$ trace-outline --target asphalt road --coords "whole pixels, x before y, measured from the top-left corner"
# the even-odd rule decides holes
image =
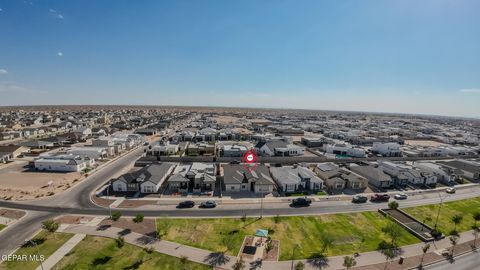
[[[457,257],[453,263],[451,263],[446,260],[440,263],[425,267],[424,269],[431,270],[480,270],[480,256],[479,252],[472,252],[458,258]]]

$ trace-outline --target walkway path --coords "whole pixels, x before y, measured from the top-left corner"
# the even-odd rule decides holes
[[[132,231],[131,233],[124,236],[126,242],[142,247],[147,246],[152,246],[158,252],[176,257],[187,256],[190,261],[206,264],[213,264],[213,262],[218,262],[219,269],[231,269],[231,266],[236,262],[237,258],[233,256],[223,255],[206,250],[192,247],[164,240],[158,240]],[[75,224],[67,227],[62,227],[64,232],[79,234],[85,234],[113,238],[117,238],[122,229],[113,227],[108,228],[104,230],[99,230],[95,227]],[[385,258],[380,252],[374,251],[360,254],[356,259],[358,268],[385,263]],[[261,266],[255,269],[272,270],[292,270],[292,264],[297,262],[287,261],[264,261]],[[442,250],[451,246],[449,238],[446,238],[432,243],[429,252],[431,258],[441,258],[440,254]],[[407,257],[421,256],[423,243],[411,245],[402,247],[402,256]],[[336,256],[332,257],[328,257],[328,265],[321,269],[343,269],[343,256]],[[460,234],[459,245],[474,240],[474,234],[471,231]],[[305,264],[305,270],[319,269],[306,260],[302,260]],[[395,264],[400,267],[399,269],[406,268],[393,261],[391,265]],[[367,269],[376,269],[374,268],[364,268]]]
[[[57,250],[43,262],[43,267],[42,269],[42,265],[38,266],[35,270],[49,270],[56,264],[69,252],[81,241],[87,236],[84,234],[76,234],[66,242]]]

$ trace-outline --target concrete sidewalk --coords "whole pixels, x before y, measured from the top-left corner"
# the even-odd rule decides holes
[[[164,240],[159,240],[133,232],[124,236],[126,242],[142,247],[147,246],[153,246],[157,252],[177,257],[187,256],[190,261],[206,264],[211,264],[216,261],[222,261],[224,262],[216,265],[222,269],[231,269],[232,265],[236,262],[237,258],[233,256],[223,255],[210,251],[192,247]],[[71,225],[62,230],[66,233],[85,234],[113,238],[117,238],[119,233],[122,229],[111,227],[105,230],[98,230],[95,227],[83,225]],[[360,254],[356,259],[357,264],[356,267],[368,266],[372,265],[385,263],[385,256],[378,251],[374,251]],[[274,270],[291,270],[293,265],[298,261],[263,261],[262,265],[253,269]],[[402,256],[407,257],[411,257],[421,255],[424,243],[411,245],[402,247]],[[328,265],[322,268],[331,270],[336,269],[344,269],[343,264],[344,256],[338,256],[328,257]],[[437,253],[443,249],[451,247],[450,240],[447,238],[431,243],[430,253],[437,252]],[[474,235],[472,231],[461,233],[459,240],[459,244],[474,240]],[[305,264],[305,270],[320,269],[314,266],[306,260],[302,260]],[[247,261],[247,264],[251,262]]]
[[[57,250],[42,263],[43,264],[43,268],[42,269],[42,265],[38,266],[35,270],[50,270],[56,264],[69,252],[81,241],[87,236],[84,234],[76,234],[66,242]]]

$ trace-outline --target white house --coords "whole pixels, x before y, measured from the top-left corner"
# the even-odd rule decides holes
[[[43,171],[73,172],[79,172],[87,168],[92,166],[94,164],[94,160],[87,158],[83,158],[79,156],[73,155],[58,155],[54,156],[42,156],[34,160],[34,166],[36,170]]]
[[[437,180],[445,184],[450,185],[454,184],[456,180],[457,179],[462,175],[462,171],[455,170],[430,162],[415,162],[413,166],[420,169],[420,170],[428,172],[436,176]]]
[[[329,145],[324,145],[325,152],[330,154],[341,155],[339,156],[359,157],[365,157],[365,150],[361,148],[350,146],[352,145],[346,144],[333,144],[335,145],[327,144]]]
[[[259,142],[255,147],[258,154],[264,156],[300,156],[304,154],[304,148],[287,142],[283,140],[267,140],[269,141]]]
[[[303,167],[295,166],[287,166],[285,167],[274,167],[270,168],[271,175],[281,190],[286,193],[291,193],[308,190],[309,191],[320,191],[323,187],[323,180],[318,177],[315,173],[307,168]]]
[[[175,166],[172,164],[168,164],[164,163],[162,164],[152,164],[148,165],[137,171],[130,173],[125,174],[121,176],[112,182],[112,187],[113,191],[118,192],[131,192],[152,193],[157,193],[160,187],[172,172]]]
[[[74,155],[78,155],[82,157],[87,157],[91,159],[98,160],[105,158],[108,156],[108,150],[104,147],[75,147],[68,150],[67,153],[70,154]]]
[[[379,154],[386,157],[399,157],[403,154],[398,143],[392,142],[384,143],[378,142],[374,142],[376,143],[373,143],[372,149],[371,149],[373,153]]]

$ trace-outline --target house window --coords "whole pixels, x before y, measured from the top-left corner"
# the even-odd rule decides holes
[[[236,188],[233,186],[231,186],[231,190],[234,190]]]
[[[247,187],[244,185],[242,185],[242,189],[245,189]]]

